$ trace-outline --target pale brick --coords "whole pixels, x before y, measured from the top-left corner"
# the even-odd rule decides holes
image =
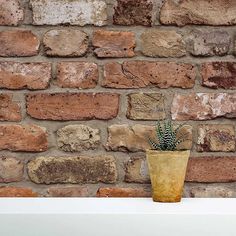
[[[99,146],[100,142],[100,137],[99,133],[100,133],[99,129],[94,129],[88,126],[84,125],[69,125],[62,128],[57,131],[57,143],[59,148],[65,151],[70,151],[70,152],[87,150],[90,149],[95,149]]]
[[[45,34],[43,38],[43,42],[45,49],[45,51],[46,55],[50,56],[69,57],[79,57],[85,55],[88,49],[88,35],[84,32],[79,30],[71,29],[54,29],[45,33]]]
[[[171,30],[167,31],[168,30],[162,30],[153,29],[146,31],[141,35],[142,51],[144,55],[152,57],[181,57],[185,55],[186,55],[185,43],[181,35],[175,31]]]
[[[101,0],[30,0],[31,5],[33,13],[33,24],[38,25],[51,25],[66,24],[83,26],[89,24],[100,26],[105,25],[107,18],[106,5],[105,1]]]
[[[57,66],[57,85],[64,88],[70,88],[87,89],[96,87],[98,80],[99,75],[98,72],[98,68],[97,64],[90,62],[59,62]]]
[[[230,93],[232,94],[222,93],[191,93],[186,95],[176,94],[174,97],[171,110],[173,120],[207,120],[217,118],[219,117],[234,118],[236,117],[236,94]]]

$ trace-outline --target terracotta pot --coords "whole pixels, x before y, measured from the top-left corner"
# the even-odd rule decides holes
[[[184,151],[164,151],[146,150],[148,166],[152,185],[152,191],[153,201],[162,202],[180,202],[181,200],[183,189],[186,171],[188,161],[190,153],[190,150]]]

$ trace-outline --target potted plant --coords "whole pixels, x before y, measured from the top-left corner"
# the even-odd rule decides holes
[[[178,145],[186,140],[186,134],[178,134],[183,124],[175,128],[170,120],[164,120],[162,123],[158,120],[156,127],[156,141],[149,138],[149,142],[152,148],[147,150],[146,151],[147,161],[151,180],[153,201],[162,202],[180,202],[181,200],[183,189],[187,165],[190,153],[190,150],[184,150],[178,151],[177,148]]]

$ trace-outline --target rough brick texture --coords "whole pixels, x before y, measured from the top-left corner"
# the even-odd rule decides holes
[[[229,182],[236,181],[236,158],[234,157],[200,157],[196,158],[196,157],[190,159],[188,165],[186,177],[186,181],[195,182],[207,182],[211,183],[216,182]]]
[[[184,124],[177,135],[187,139],[178,145],[178,149],[190,149],[191,153],[183,197],[236,197],[235,155],[236,147],[236,0],[0,0],[0,177],[0,197],[35,196],[46,197],[151,197],[151,187],[145,152],[150,146],[148,138],[156,139],[155,125],[157,120],[172,119],[174,127]]]
[[[87,197],[89,196],[88,189],[85,187],[52,187],[48,189],[48,195],[46,196],[53,197]]]
[[[0,150],[20,151],[33,152],[39,152],[46,151],[48,146],[47,139],[46,129],[35,125],[2,125],[4,124],[0,125]]]
[[[135,37],[134,33],[130,32],[111,31],[99,30],[94,32],[93,37],[92,43],[94,48],[95,48],[94,53],[95,53],[97,57],[132,57],[136,54],[134,54],[135,42]]]
[[[0,157],[0,183],[18,182],[22,180],[23,178],[24,169],[24,165],[23,162],[18,159],[11,157]]]
[[[22,118],[21,113],[21,109],[18,103],[13,101],[12,98],[13,98],[12,94],[0,94],[0,121],[21,121]]]
[[[36,197],[39,195],[31,189],[30,188],[18,187],[13,187],[8,186],[4,187],[0,187],[0,197]]]
[[[31,116],[38,119],[49,120],[81,120],[96,119],[100,119],[104,120],[111,119],[117,116],[119,103],[119,97],[117,94],[101,93],[94,94],[90,93],[79,93],[75,94],[63,93],[58,93],[56,94],[28,94],[26,99],[27,103],[27,113]]]
[[[198,151],[204,152],[203,151],[207,152],[211,151],[220,152],[220,151],[227,152],[231,152],[235,151],[235,143],[236,139],[235,134],[235,126],[231,125],[227,125],[226,124],[222,125],[199,125],[198,128],[198,143],[197,141],[198,147],[197,145]]]
[[[212,1],[200,0],[197,1],[193,0],[184,0],[180,1],[170,0],[165,0],[160,13],[160,19],[163,24],[172,24],[176,25],[181,26],[189,24],[212,25],[236,25],[236,2],[233,0],[210,0]],[[227,12],[227,14],[224,13]]]
[[[24,16],[24,14],[23,9],[22,9],[18,0],[0,0],[0,7],[1,5],[0,12],[0,25],[17,25],[23,20]]]
[[[88,38],[87,34],[81,31],[72,29],[56,29],[54,30],[47,31],[45,35],[44,34],[43,42],[45,49],[45,53],[49,56],[71,57],[75,57],[82,56],[85,54],[88,49]]]
[[[141,37],[142,41],[142,51],[144,55],[152,57],[181,57],[185,55],[186,54],[185,45],[184,41],[181,35],[181,34],[176,33],[176,31],[168,31],[152,29],[143,33]]]
[[[152,22],[152,16],[153,2],[149,0],[117,0],[116,5],[114,8],[114,13],[113,20],[114,24],[121,25],[136,25],[151,26]]]
[[[138,120],[154,120],[163,119],[165,118],[165,114],[164,109],[165,111],[164,101],[164,97],[162,94],[156,93],[134,93],[128,95],[128,103],[127,116],[129,119]]]
[[[82,156],[84,157],[39,157],[29,162],[28,167],[28,173],[31,180],[36,183],[43,183],[47,184],[54,183],[95,183],[99,182],[108,183],[115,183],[117,176],[116,164],[114,158],[111,156],[106,156],[88,157]]]
[[[171,62],[160,62],[138,61],[127,61],[122,64],[114,62],[107,63],[104,67],[104,79],[102,83],[102,86],[110,88],[142,88],[150,86],[151,87],[167,88],[171,87],[190,88],[194,87],[195,79],[195,73],[194,66],[190,64],[177,63]]]
[[[183,95],[177,94],[174,98],[171,110],[172,114],[172,119],[177,120],[206,120],[213,119],[218,117],[222,117],[235,118],[236,116],[236,94],[234,93],[190,93],[192,94]]]
[[[230,48],[231,39],[229,34],[225,31],[216,31],[198,30],[194,30],[190,35],[188,38],[188,49],[191,54],[195,56],[215,56],[213,55],[219,56],[223,56],[227,54]]]
[[[7,62],[0,62],[0,88],[15,89],[29,89],[31,90],[44,89],[48,87],[51,76],[51,64],[49,63],[29,63]]]
[[[140,188],[125,188],[116,187],[112,188],[99,188],[97,192],[97,197],[133,197],[151,197],[151,193],[150,189]]]
[[[88,126],[82,125],[69,125],[62,128],[57,131],[57,139],[58,147],[65,151],[81,151],[91,149],[96,149],[100,143],[100,140],[99,129],[94,129]]]
[[[133,157],[129,159],[125,166],[125,181],[131,183],[150,183],[150,178],[148,170],[147,162],[145,157],[141,156],[136,156],[138,157]]]
[[[218,88],[229,89],[236,89],[236,63],[232,62],[221,62],[217,61],[219,62],[210,62],[202,64],[201,69],[202,82],[203,86],[204,86],[216,89]]]
[[[108,128],[108,140],[106,146],[107,150],[120,151],[132,151],[130,152],[144,151],[151,148],[147,137],[154,138],[155,138],[155,127],[153,126],[140,125],[140,124],[132,126],[130,126],[125,124],[123,125],[113,125],[109,127]],[[179,144],[178,149],[191,149],[192,143],[192,130],[191,126],[183,126],[179,131],[178,137],[183,134],[187,135],[186,136],[186,141],[182,142],[184,143]]]
[[[83,26],[87,24],[92,24],[97,26],[101,26],[105,24],[107,19],[106,5],[104,1],[100,0],[40,0],[30,0],[32,8],[33,14],[33,24],[38,25],[49,25],[66,24]]]
[[[0,43],[1,47],[0,48],[0,56],[3,57],[7,57],[20,56],[24,57],[29,56],[33,56],[38,54],[39,47],[40,43],[39,40],[35,34],[28,30],[12,30],[8,31],[0,31]]]
[[[95,63],[87,62],[59,62],[57,66],[57,85],[64,88],[70,88],[87,89],[96,87],[98,80],[99,75],[98,74],[98,67]]]

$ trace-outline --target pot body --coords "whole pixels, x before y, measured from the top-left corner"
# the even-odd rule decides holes
[[[180,202],[181,200],[188,161],[190,154],[190,150],[184,151],[164,151],[146,150],[149,171],[151,180],[153,201],[162,202]]]

